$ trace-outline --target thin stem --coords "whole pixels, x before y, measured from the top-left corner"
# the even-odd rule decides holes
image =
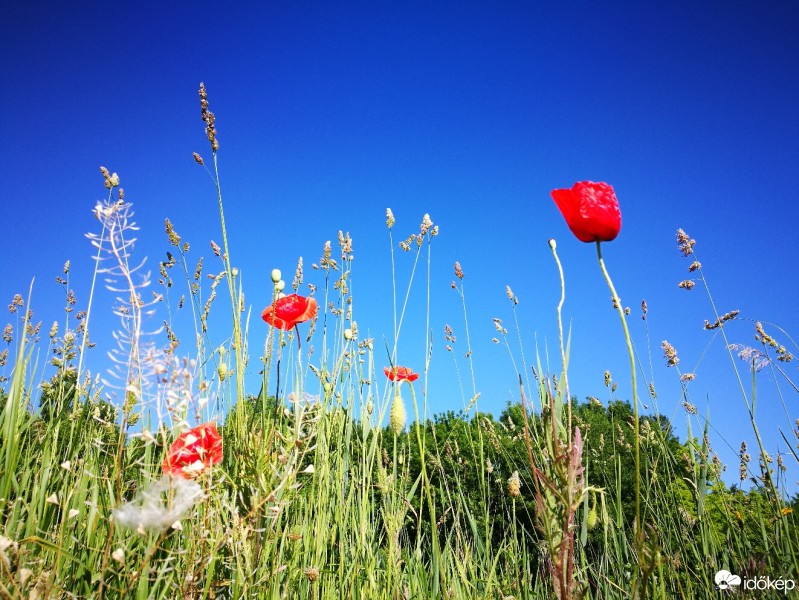
[[[637,539],[641,532],[640,495],[640,430],[635,357],[623,307],[604,263],[601,250],[601,242],[597,239],[597,253],[600,267],[612,294],[614,305],[620,317],[630,360],[632,385],[632,400],[634,412],[635,458],[636,479],[635,492],[635,530]]]
[[[102,244],[106,230],[106,222],[101,219],[102,226],[102,230],[98,240],[97,249],[97,253],[95,257],[95,263],[84,324],[84,328],[77,371],[76,385],[80,386],[82,367],[89,334],[89,324],[93,302],[94,293],[96,288],[96,282],[103,248]],[[109,191],[108,201],[110,201],[113,193]]]
[[[571,442],[572,428],[572,418],[571,401],[569,389],[567,372],[568,372],[564,343],[562,319],[562,308],[565,301],[565,279],[563,269],[556,250],[556,243],[554,239],[549,239],[549,245],[558,268],[560,278],[561,294],[557,309],[557,317],[559,336],[559,344],[563,369],[562,376],[566,399],[567,411],[567,439]]]
[[[244,398],[244,372],[243,343],[241,331],[240,302],[237,296],[231,263],[223,206],[223,201],[221,189],[216,150],[213,154],[214,172],[214,181],[216,188],[221,225],[225,264],[233,316],[233,343],[235,344],[237,393],[236,398],[237,402]]]

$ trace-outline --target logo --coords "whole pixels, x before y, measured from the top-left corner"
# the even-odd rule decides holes
[[[741,585],[741,577],[733,574],[727,570],[719,570],[715,575],[714,579],[717,587],[717,589],[724,590],[730,589],[732,587]]]
[[[741,578],[727,570],[719,570],[715,575],[714,579],[717,589],[725,591],[732,591],[739,586],[744,590],[753,590],[762,591],[773,590],[781,592],[793,591],[796,587],[796,582],[791,579],[786,579],[779,577],[775,579],[770,576],[757,575],[757,576]]]

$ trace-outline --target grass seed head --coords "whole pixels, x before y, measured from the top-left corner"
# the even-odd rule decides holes
[[[682,254],[687,257],[693,254],[693,248],[696,242],[696,241],[688,236],[685,231],[680,228],[677,232],[676,237],[678,247]]]
[[[667,360],[667,367],[676,366],[679,362],[680,359],[678,358],[676,349],[668,341],[664,340],[661,344],[661,346],[664,352],[664,356]]]
[[[513,498],[518,498],[521,494],[520,490],[521,484],[520,478],[518,470],[513,472],[507,483],[509,485],[507,486],[508,494]]]
[[[399,393],[395,393],[390,412],[389,419],[389,423],[392,430],[396,436],[400,435],[404,429],[407,417],[403,399]]]

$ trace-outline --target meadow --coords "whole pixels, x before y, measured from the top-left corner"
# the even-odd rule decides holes
[[[633,398],[598,400],[617,385],[606,372],[603,390],[582,401],[569,393],[569,334],[558,308],[557,372],[547,372],[528,331],[515,334],[495,320],[497,343],[518,344],[531,363],[518,365],[518,400],[498,415],[480,411],[479,390],[469,387],[472,362],[466,302],[461,316],[466,340],[447,329],[445,351],[466,353],[464,408],[430,416],[426,396],[427,364],[403,364],[396,341],[402,328],[430,326],[403,320],[412,285],[430,286],[423,276],[439,227],[425,214],[415,234],[397,239],[393,211],[387,210],[384,230],[393,254],[411,260],[419,277],[400,282],[393,272],[392,346],[361,335],[352,307],[353,240],[343,231],[312,265],[299,262],[293,274],[272,271],[273,297],[246,300],[226,232],[214,117],[202,86],[200,97],[210,160],[195,153],[197,165],[210,171],[216,186],[222,241],[204,262],[181,235],[179,219],[165,221],[165,255],[155,281],[145,278],[133,239],[136,227],[117,174],[100,169],[108,197],[94,208],[99,228],[90,238],[97,257],[94,286],[105,285],[119,297],[113,308],[121,323],[108,359],[115,377],[91,373],[84,358],[93,347],[94,287],[81,307],[69,287],[69,263],[56,280],[66,291],[65,317],[48,328],[34,318],[28,297],[20,293],[11,300],[0,360],[0,597],[16,598],[463,598],[498,599],[653,598],[790,597],[799,574],[797,497],[788,497],[779,483],[790,461],[797,460],[798,423],[781,423],[792,456],[772,458],[765,448],[753,406],[764,371],[796,391],[787,366],[796,347],[787,333],[757,324],[758,348],[727,348],[750,416],[756,447],[740,447],[740,487],[723,481],[721,464],[709,444],[709,424],[679,440],[668,417],[639,410],[657,394],[637,362],[627,323],[631,312],[619,299],[601,253],[618,233],[618,204],[611,188],[589,183],[552,194],[577,239],[595,246],[629,355]],[[680,229],[675,242],[692,277],[680,285],[707,287],[691,236]],[[693,374],[680,372],[677,351],[666,341],[655,348],[686,386]],[[714,311],[716,321],[704,326],[722,331],[737,315]],[[223,345],[211,344],[208,328],[227,322]],[[454,264],[451,285],[463,298],[461,266]],[[165,323],[156,337],[145,334],[156,312]],[[178,339],[178,321],[192,329],[193,339]],[[556,243],[549,246],[566,291]],[[506,299],[515,310],[517,300],[509,287]],[[697,411],[685,395],[685,412]]]

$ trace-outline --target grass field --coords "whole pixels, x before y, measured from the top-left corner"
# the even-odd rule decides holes
[[[740,480],[751,482],[746,491],[724,483],[705,428],[679,441],[666,417],[639,414],[638,403],[571,399],[568,380],[568,335],[560,324],[559,371],[546,374],[537,358],[519,376],[519,401],[498,415],[480,412],[476,388],[465,409],[425,418],[424,367],[396,364],[396,348],[388,348],[391,365],[384,371],[386,350],[361,337],[351,314],[352,240],[343,233],[314,266],[316,287],[306,283],[301,262],[291,278],[274,271],[265,337],[246,330],[246,305],[225,232],[222,190],[217,186],[223,245],[213,247],[215,264],[189,264],[187,243],[168,220],[166,230],[169,253],[156,283],[141,278],[133,244],[131,210],[115,174],[101,170],[109,198],[94,209],[100,226],[92,239],[98,257],[95,287],[105,282],[120,296],[118,342],[109,359],[122,393],[118,404],[106,400],[106,384],[83,363],[91,342],[94,287],[84,308],[67,295],[67,317],[49,330],[32,321],[26,296],[13,298],[1,356],[4,378],[0,400],[0,595],[4,598],[498,598],[716,598],[728,593],[751,598],[790,597],[799,572],[796,501],[781,493],[777,482],[786,465],[766,454],[755,418],[751,423],[758,447],[741,447]],[[761,349],[751,351],[751,369],[773,364],[795,390],[784,368],[792,353],[758,323]],[[391,241],[391,248],[423,262],[439,230],[425,214],[416,237]],[[638,374],[624,312],[596,243],[599,265],[617,301],[621,335],[629,347],[633,393],[644,399],[655,393]],[[151,309],[171,302],[163,347],[142,335]],[[207,333],[210,311],[229,311],[225,345],[211,347]],[[212,164],[205,164],[217,182],[214,118],[200,90]],[[403,321],[406,288],[394,275],[394,340]],[[689,236],[680,230],[676,240],[699,282],[705,283]],[[196,337],[177,345],[176,320],[189,319]],[[678,371],[677,351],[665,341],[657,351]],[[191,290],[185,298],[164,300],[174,281]],[[782,424],[795,453],[797,424]],[[722,329],[735,314],[719,315],[707,326]],[[34,361],[39,347],[52,359],[45,370]],[[755,393],[754,378],[744,371],[741,386]],[[394,216],[386,212],[386,235],[393,236]],[[452,285],[463,293],[457,264]],[[497,321],[497,340],[511,339]],[[245,374],[261,373],[255,390]],[[310,339],[324,351],[310,356]],[[615,386],[609,372],[604,385]]]

